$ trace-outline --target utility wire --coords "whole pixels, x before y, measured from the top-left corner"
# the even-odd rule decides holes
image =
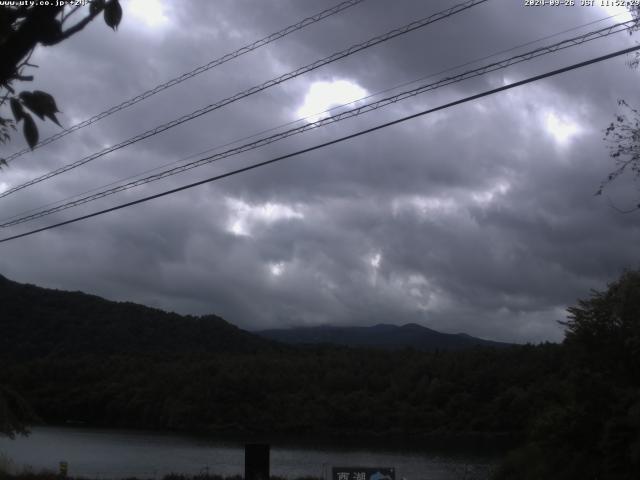
[[[189,160],[256,137],[281,129],[324,114],[328,114],[334,111],[403,87],[476,63],[506,53],[570,32],[623,15],[623,13],[611,15],[552,34],[503,50],[447,68],[438,72],[429,74],[368,95],[352,101],[326,109],[304,117],[242,137],[187,156],[143,171],[78,193],[59,200],[22,211],[8,217],[4,217],[0,222],[6,222],[52,206],[57,205],[102,189],[160,170],[169,166],[179,164]]]
[[[39,218],[149,183],[235,155],[249,151],[301,133],[379,109],[414,96],[449,85],[489,73],[548,54],[627,30],[635,25],[636,21],[627,21],[597,30],[522,54],[425,85],[351,109],[317,121],[281,132],[231,149],[124,184],[108,189],[47,209],[41,210],[35,213],[0,223],[0,227],[4,228],[16,225]]]
[[[85,164],[107,154],[162,132],[215,110],[238,100],[249,96],[289,80],[373,46],[454,15],[479,4],[487,2],[489,0],[469,0],[425,18],[413,22],[336,53],[293,71],[239,93],[213,104],[201,108],[191,113],[147,131],[113,146],[69,164],[12,188],[0,194],[0,199],[25,188],[66,172]]]
[[[88,194],[162,169],[172,165],[176,165],[223,148],[281,129],[324,114],[328,114],[334,111],[403,87],[473,64],[506,53],[570,32],[623,15],[623,13],[618,13],[552,34],[503,50],[447,68],[438,72],[429,74],[425,76],[384,89],[344,104],[338,105],[322,111],[273,127],[227,142],[187,156],[129,176],[64,198],[44,205],[19,212],[9,217],[3,218],[0,222],[6,222],[31,213],[69,201]]]
[[[290,34],[365,1],[366,0],[349,0],[338,4],[333,7],[306,18],[279,31],[216,59],[167,81],[123,102],[57,133],[37,143],[33,148],[34,150],[57,140],[75,131],[92,124],[117,112],[126,109],[147,98],[209,70],[273,42]],[[25,148],[10,155],[5,160],[9,162],[31,151],[31,148]]]
[[[157,171],[172,165],[180,164],[189,160],[256,137],[314,118],[377,96],[455,70],[506,53],[570,32],[617,17],[624,13],[618,13],[552,34],[500,51],[433,73],[376,92],[352,101],[326,109],[304,117],[239,138],[184,157],[178,160],[172,161],[114,181],[37,207],[24,210],[8,217],[4,217],[0,222],[6,222],[25,215],[72,200],[87,194]]]
[[[70,224],[149,201],[198,186],[225,178],[307,153],[367,134],[429,114],[491,95],[573,70],[604,61],[609,59],[640,50],[640,45],[624,49],[542,74],[520,81],[470,96],[388,122],[342,137],[268,160],[261,162],[166,191],[85,215],[20,234],[0,239],[0,243],[6,242]]]

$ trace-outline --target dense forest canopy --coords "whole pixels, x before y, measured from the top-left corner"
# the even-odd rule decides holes
[[[273,344],[216,321],[211,337],[219,346],[230,333],[235,342],[225,348],[206,349],[200,341],[191,352],[184,348],[150,348],[144,330],[130,342],[113,343],[116,347],[98,350],[58,348],[51,342],[65,338],[38,334],[37,324],[11,310],[9,297],[2,298],[3,331],[11,327],[11,318],[28,324],[34,333],[29,348],[18,346],[2,349],[0,382],[21,393],[46,423],[83,422],[94,425],[273,435],[283,433],[395,436],[409,438],[472,436],[518,439],[520,447],[512,452],[497,474],[499,478],[592,478],[615,479],[639,478],[640,468],[640,271],[627,271],[604,292],[596,292],[569,310],[564,343],[473,349],[451,352],[422,352],[411,349],[395,351],[329,346],[300,349]],[[54,298],[62,292],[46,291],[49,298],[47,314],[63,324],[67,315]],[[109,317],[87,307],[82,321],[109,325]],[[38,287],[11,284],[28,296]],[[130,306],[122,304],[110,313],[114,319]],[[62,293],[73,299],[87,299],[79,293]],[[70,325],[79,325],[80,317],[70,315]],[[191,340],[177,335],[177,345]]]

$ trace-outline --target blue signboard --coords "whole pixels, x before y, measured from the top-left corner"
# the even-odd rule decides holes
[[[332,480],[395,480],[395,468],[383,467],[375,468],[371,467],[332,467]]]

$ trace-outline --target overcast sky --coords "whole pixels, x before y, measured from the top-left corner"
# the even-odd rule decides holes
[[[623,269],[639,267],[640,214],[622,215],[611,207],[629,208],[640,193],[631,177],[622,178],[597,198],[593,193],[614,165],[602,136],[617,110],[618,97],[640,106],[639,72],[624,65],[628,58],[621,57],[420,118],[295,158],[137,206],[0,245],[0,273],[17,281],[66,290],[80,290],[118,301],[131,301],[187,314],[214,313],[243,328],[254,329],[321,324],[358,325],[418,323],[437,330],[517,342],[561,341],[565,308],[617,278]],[[65,198],[422,77],[615,14],[621,15],[430,79],[436,79],[627,19],[624,9],[593,7],[524,7],[524,0],[493,0],[237,102],[0,200],[1,219]],[[55,95],[63,126],[70,126],[171,78],[338,3],[334,0],[219,0],[215,1],[123,0],[124,20],[116,33],[100,19],[63,44],[35,51],[34,87]],[[17,160],[0,173],[0,189],[5,190],[103,148],[372,37],[459,3],[454,0],[369,0],[196,77]],[[622,33],[451,86],[133,190],[0,232],[4,237],[128,201],[306,147],[555,68],[634,45],[637,37]],[[20,134],[1,150],[8,155],[25,146]],[[49,122],[40,125],[41,139],[60,130]]]

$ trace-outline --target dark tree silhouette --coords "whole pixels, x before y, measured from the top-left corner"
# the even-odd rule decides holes
[[[22,122],[23,133],[31,149],[38,143],[38,129],[31,113],[43,120],[48,119],[59,125],[56,115],[58,108],[52,95],[38,90],[17,92],[14,83],[32,81],[34,76],[23,73],[26,69],[36,66],[29,63],[30,58],[37,45],[50,46],[58,44],[84,29],[93,19],[102,14],[106,24],[116,30],[122,18],[122,9],[118,0],[92,0],[86,9],[79,6],[40,6],[6,5],[0,6],[0,107],[9,105],[13,118],[0,113],[0,142],[5,143],[11,139],[11,130],[16,130],[16,125]],[[84,12],[84,16],[73,23],[79,12]],[[0,166],[4,163],[0,158]]]
[[[568,321],[562,323],[566,329],[563,364],[558,365],[560,374],[555,388],[546,398],[541,410],[529,419],[527,442],[508,457],[497,472],[496,479],[531,479],[548,478],[561,479],[598,478],[606,480],[622,480],[640,478],[640,269],[625,272],[603,292],[593,291],[590,298],[581,300],[568,310]]]
[[[565,342],[568,346],[582,349],[586,357],[600,369],[608,368],[613,372],[625,374],[624,381],[635,381],[640,385],[640,270],[625,271],[618,280],[610,284],[605,292],[594,291],[589,299],[579,301],[577,305],[569,308],[568,321],[563,323],[566,327],[566,335]]]

